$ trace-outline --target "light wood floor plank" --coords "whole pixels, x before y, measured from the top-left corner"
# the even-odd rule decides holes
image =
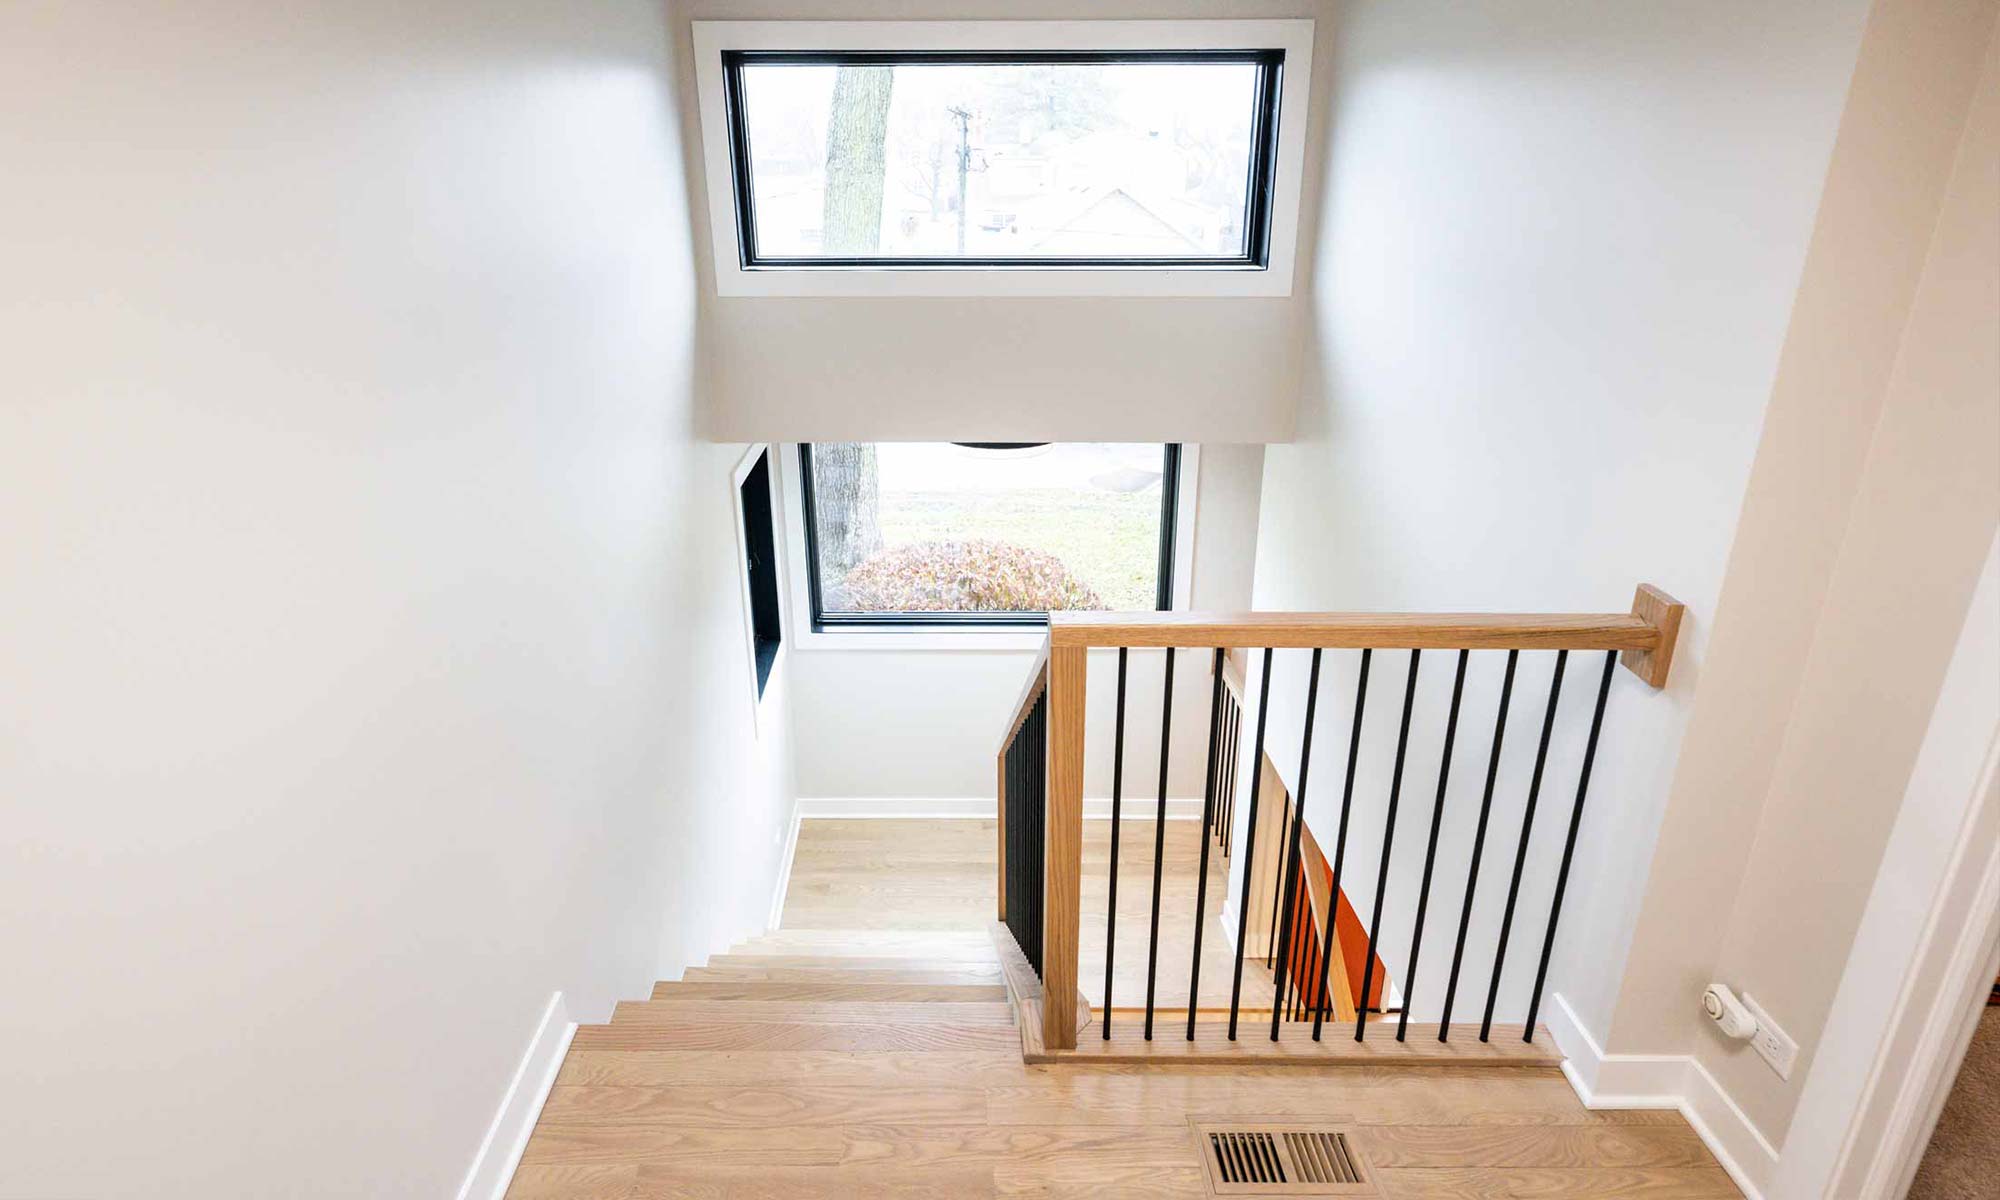
[[[1106,1197],[1136,1200],[1192,1200],[1209,1196],[1202,1169],[1198,1166],[1151,1164],[1127,1164],[1080,1161],[1057,1164],[1009,1164],[993,1169],[997,1196],[1097,1200]]]
[[[1377,1171],[1377,1181],[1388,1200],[1740,1200],[1741,1194],[1719,1166],[1692,1168],[1567,1168],[1563,1169],[1417,1168]]]
[[[506,1195],[507,1200],[625,1200],[637,1184],[638,1168],[636,1164],[579,1166],[563,1164],[536,1164],[523,1163],[517,1169]]]
[[[1585,1110],[1559,1072],[1532,1068],[1492,1070],[1390,1068],[1354,1070],[1296,1070],[1292,1075],[1245,1080],[1223,1075],[1192,1077],[1142,1069],[1131,1075],[1081,1075],[1055,1067],[1053,1076],[1024,1086],[989,1089],[991,1120],[999,1124],[1165,1124],[1184,1120],[1191,1114],[1214,1111],[1297,1115],[1360,1124],[1647,1124],[1678,1115],[1659,1111]]]
[[[1372,1126],[1354,1131],[1353,1144],[1378,1168],[1440,1167],[1537,1168],[1582,1167],[1692,1167],[1712,1165],[1713,1159],[1693,1130],[1684,1125],[1632,1126],[1597,1125],[1526,1128],[1450,1126]]]
[[[996,1194],[991,1167],[928,1168],[907,1170],[864,1167],[797,1168],[745,1166],[733,1168],[707,1167],[690,1168],[646,1166],[639,1168],[631,1200],[853,1200],[971,1200]]]
[[[847,1141],[837,1129],[803,1126],[710,1128],[662,1124],[630,1124],[592,1120],[569,1123],[546,1121],[539,1124],[522,1157],[524,1165],[606,1166],[669,1163],[689,1166],[710,1165],[734,1166],[749,1162],[794,1166],[835,1165],[845,1158]]]

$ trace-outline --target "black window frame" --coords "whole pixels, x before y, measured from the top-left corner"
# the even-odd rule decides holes
[[[783,644],[783,617],[776,544],[777,505],[772,486],[772,446],[761,447],[739,485],[737,499],[743,554],[743,568],[751,623],[753,670],[757,698],[761,703]]]
[[[1284,50],[1275,48],[1219,48],[1215,49],[962,51],[958,50],[834,51],[722,50],[725,117],[731,165],[739,266],[743,271],[882,270],[1152,270],[1255,271],[1268,270],[1276,186]],[[1250,63],[1259,67],[1244,215],[1244,253],[1234,256],[785,256],[760,254],[757,249],[754,190],[742,71],[749,65],[1047,65],[1048,64],[1195,63]]]
[[[817,529],[817,511],[813,487],[812,443],[798,443],[799,484],[810,626],[815,633],[842,631],[928,631],[998,629],[1044,629],[1050,621],[1048,611],[998,612],[903,612],[827,613],[823,605]],[[1164,443],[1159,558],[1155,611],[1172,611],[1173,605],[1183,443]],[[955,444],[988,449],[1024,449],[1048,443],[966,443]]]

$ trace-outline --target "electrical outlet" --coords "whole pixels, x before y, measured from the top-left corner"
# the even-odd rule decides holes
[[[1757,1020],[1757,1029],[1750,1039],[1752,1047],[1781,1079],[1788,1080],[1795,1063],[1798,1051],[1797,1043],[1783,1031],[1751,996],[1746,993],[1740,997],[1743,1003]]]

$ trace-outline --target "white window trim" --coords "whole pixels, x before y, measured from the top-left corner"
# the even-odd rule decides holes
[[[737,574],[742,637],[754,734],[759,741],[763,738],[765,706],[780,689],[784,669],[797,629],[792,615],[800,610],[789,603],[792,571],[789,553],[782,547],[787,540],[781,510],[772,534],[780,546],[778,556],[781,642],[762,692],[758,691],[753,600],[750,591],[748,570],[749,544],[741,491],[760,455],[769,454],[769,470],[775,474],[780,470],[781,447],[777,443],[758,443],[750,445],[731,472],[731,503],[734,514]],[[771,481],[773,506],[785,507],[784,494],[773,477]]]
[[[997,627],[987,629],[813,630],[805,554],[804,499],[798,473],[798,443],[772,443],[772,465],[782,497],[782,532],[787,624],[785,649],[813,652],[832,650],[855,651],[952,651],[1020,652],[1038,649],[1046,638],[1046,630]],[[1195,443],[1182,443],[1176,512],[1172,610],[1184,611],[1191,607],[1200,449]]]
[[[1309,19],[1250,20],[944,21],[936,22],[694,21],[693,37],[716,291],[721,296],[1202,296],[1286,297],[1292,295],[1309,97],[1314,22]],[[1247,49],[1285,50],[1267,268],[979,269],[873,267],[847,270],[742,270],[732,184],[732,167],[721,59],[723,50],[1000,50]]]

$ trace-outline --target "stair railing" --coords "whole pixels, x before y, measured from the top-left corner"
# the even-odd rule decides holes
[[[1044,832],[1048,755],[1048,660],[1045,646],[1007,725],[997,757],[998,819],[998,917],[1007,925],[1027,961],[1038,975],[1042,972],[1044,936]]]
[[[1371,670],[1377,651],[1403,652],[1400,717],[1360,989],[1354,993],[1355,1040],[1365,1039],[1372,1005],[1388,983],[1376,979],[1378,940],[1394,857],[1394,839],[1419,671],[1425,650],[1456,652],[1452,694],[1420,883],[1395,1037],[1405,1039],[1434,874],[1468,662],[1473,651],[1504,651],[1506,660],[1484,783],[1438,1038],[1448,1040],[1503,751],[1508,709],[1523,653],[1552,653],[1551,682],[1496,942],[1479,1038],[1489,1040],[1566,670],[1572,652],[1605,652],[1522,1037],[1533,1039],[1614,670],[1620,661],[1654,689],[1666,682],[1683,608],[1658,588],[1640,586],[1631,612],[1615,614],[1054,613],[1042,652],[1003,735],[998,758],[1000,915],[1042,980],[1041,1040],[1049,1051],[1076,1048],[1087,656],[1091,649],[1118,649],[1111,873],[1101,1037],[1111,1037],[1118,809],[1122,793],[1126,663],[1131,650],[1165,651],[1159,818],[1165,815],[1173,669],[1177,651],[1207,650],[1213,675],[1186,1038],[1195,1039],[1210,844],[1233,852],[1236,763],[1245,749],[1252,761],[1242,823],[1244,856],[1227,1037],[1238,1039],[1256,837],[1273,651],[1312,650],[1294,805],[1304,814],[1322,657],[1326,651],[1359,651],[1357,690],[1322,929],[1313,929],[1312,902],[1301,902],[1303,818],[1284,825],[1273,906],[1277,927],[1269,1038],[1279,1040],[1282,1018],[1311,1018],[1311,1038],[1319,1041],[1332,1004],[1328,979],[1335,972],[1337,916]],[[1144,1038],[1152,1040],[1159,937],[1163,827],[1157,817]],[[1224,674],[1234,667],[1230,651],[1243,651],[1246,676],[1253,663],[1262,684],[1253,692]],[[1309,989],[1284,977],[1317,962]],[[1303,936],[1321,939],[1314,949],[1299,945]]]

